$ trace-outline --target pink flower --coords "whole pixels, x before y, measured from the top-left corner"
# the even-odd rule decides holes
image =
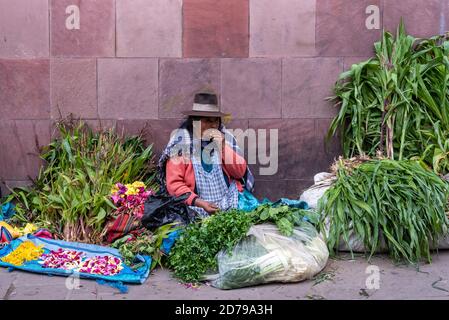
[[[119,195],[115,194],[111,197],[115,205],[116,204],[120,201],[120,199]]]

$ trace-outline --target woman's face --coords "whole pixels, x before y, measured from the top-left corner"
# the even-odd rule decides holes
[[[205,132],[208,130],[213,129],[219,129],[220,119],[221,118],[215,117],[203,117],[200,119],[201,125],[201,136],[203,137]]]

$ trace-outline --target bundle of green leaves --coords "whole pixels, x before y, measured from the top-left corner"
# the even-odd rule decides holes
[[[125,263],[133,268],[137,268],[141,265],[135,261],[136,255],[147,255],[152,257],[151,269],[153,269],[157,264],[162,265],[162,258],[165,256],[161,249],[162,242],[172,232],[176,231],[175,223],[169,223],[158,228],[153,232],[146,230],[136,237],[132,235],[128,235],[115,241],[111,246],[118,249],[123,258]]]
[[[217,263],[216,256],[219,251],[226,250],[230,252],[239,241],[244,238],[252,225],[265,222],[272,222],[276,224],[282,234],[291,235],[293,231],[293,226],[299,224],[309,211],[301,209],[291,208],[287,206],[283,206],[273,207],[268,204],[260,206],[251,212],[240,211],[236,209],[218,213],[186,227],[172,249],[169,256],[168,264],[174,271],[175,276],[186,282],[197,282],[202,280],[204,275],[217,269]]]
[[[449,172],[449,43],[447,35],[434,37],[427,39],[417,39],[407,34],[402,21],[397,30],[396,38],[389,32],[384,32],[381,41],[374,44],[375,57],[357,64],[353,64],[350,70],[341,74],[335,86],[335,100],[340,108],[338,114],[331,123],[328,134],[328,139],[339,131],[342,141],[344,156],[348,158],[358,155],[366,154],[373,157],[379,152],[392,160],[419,159],[438,174],[445,174]]]
[[[93,243],[101,243],[105,231],[106,223],[110,215],[116,207],[109,199],[109,194],[112,186],[118,181],[125,183],[131,183],[137,180],[142,181],[148,186],[152,186],[154,174],[151,164],[152,152],[152,146],[145,148],[141,136],[127,137],[117,134],[113,129],[94,132],[83,122],[66,119],[58,123],[59,137],[45,147],[41,155],[45,163],[31,187],[13,189],[7,201],[13,200],[18,202],[14,219],[16,223],[32,222],[38,226],[47,228],[58,237],[70,241],[77,241]]]
[[[438,239],[447,234],[449,223],[446,214],[448,208],[449,184],[431,171],[422,167],[418,161],[408,160],[396,161],[387,159],[366,161],[355,168],[348,169],[342,163],[337,172],[337,179],[333,185],[319,201],[318,212],[321,216],[320,229],[325,235],[328,230],[327,241],[330,252],[334,254],[342,239],[350,247],[349,237],[352,232],[361,240],[371,255],[380,248],[380,237],[384,237],[389,252],[393,259],[397,261],[404,259],[412,264],[424,258],[431,262],[430,246],[437,243]]]

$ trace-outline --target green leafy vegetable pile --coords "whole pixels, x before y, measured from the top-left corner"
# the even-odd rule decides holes
[[[178,228],[174,228],[175,224],[171,223],[162,226],[158,228],[153,232],[146,230],[136,237],[129,235],[115,241],[111,246],[115,248],[118,248],[126,264],[135,268],[140,267],[140,264],[135,261],[136,255],[147,255],[152,257],[152,263],[151,268],[154,268],[157,264],[162,265],[161,261],[164,254],[161,250],[161,246],[164,239],[168,237],[169,233],[173,232]]]
[[[352,65],[351,69],[341,74],[335,88],[335,99],[340,109],[329,129],[329,137],[340,131],[343,144],[343,150],[345,158],[365,154],[374,157],[379,152],[391,160],[419,159],[438,174],[445,174],[449,172],[449,46],[448,35],[434,37],[427,39],[418,39],[406,34],[402,21],[398,28],[396,38],[389,32],[384,32],[380,42],[375,43],[375,57],[363,62]]]
[[[59,137],[45,147],[41,156],[46,163],[31,188],[17,188],[13,190],[7,201],[13,200],[17,201],[15,220],[20,223],[31,222],[39,226],[47,228],[59,238],[69,241],[76,241],[94,243],[101,243],[108,217],[116,207],[108,198],[112,187],[116,182],[131,183],[137,180],[142,181],[148,186],[152,185],[154,171],[151,166],[152,146],[145,148],[144,143],[140,136],[126,137],[119,135],[113,130],[102,130],[94,132],[82,122],[69,119],[65,119],[58,124]]]
[[[188,226],[176,242],[170,253],[168,262],[169,266],[174,270],[175,276],[186,282],[197,282],[201,280],[204,275],[217,269],[217,263],[216,256],[219,251],[223,249],[229,251],[242,239],[245,237],[250,227],[255,224],[266,222],[272,222],[277,225],[281,233],[288,236],[292,234],[294,225],[299,224],[309,211],[301,209],[291,208],[287,206],[283,206],[273,207],[267,204],[260,206],[252,212],[233,210],[218,213],[194,224]]]
[[[397,161],[387,159],[366,161],[357,167],[349,170],[342,165],[338,168],[336,181],[319,201],[318,212],[321,216],[320,230],[330,229],[326,240],[331,253],[338,247],[341,239],[349,245],[349,236],[352,231],[360,238],[371,255],[379,248],[381,233],[385,239],[388,250],[394,260],[405,259],[413,264],[424,257],[430,262],[430,245],[435,244],[440,237],[447,234],[449,224],[446,214],[448,207],[449,188],[448,183],[432,172],[422,167],[418,161],[408,160]]]

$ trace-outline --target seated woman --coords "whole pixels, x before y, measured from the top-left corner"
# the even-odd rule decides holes
[[[160,181],[165,184],[166,190],[170,195],[179,196],[189,193],[186,204],[196,211],[202,218],[221,210],[227,210],[238,207],[239,195],[245,188],[250,192],[253,188],[254,179],[240,150],[233,135],[222,125],[222,117],[227,115],[219,111],[217,95],[210,93],[197,93],[195,97],[192,111],[183,113],[188,117],[171,138],[159,161]]]

